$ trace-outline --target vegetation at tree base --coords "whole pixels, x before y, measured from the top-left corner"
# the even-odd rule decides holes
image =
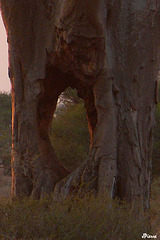
[[[108,200],[105,198],[95,197],[86,195],[83,199],[78,197],[72,198],[68,198],[60,203],[52,201],[52,197],[43,199],[38,201],[25,198],[21,201],[16,199],[12,202],[8,199],[1,199],[1,190],[0,194],[0,239],[5,240],[26,240],[37,240],[76,240],[74,239],[83,240],[136,240],[141,239],[143,232],[148,232],[153,235],[158,234],[159,229],[158,228],[160,221],[160,177],[152,183],[151,207],[150,211],[151,227],[149,224],[147,214],[143,220],[136,217],[129,206],[126,202],[120,203],[117,200],[113,201]]]
[[[61,203],[53,202],[51,198],[38,201],[29,200],[13,201],[13,203],[0,201],[0,238],[5,240],[20,239],[38,239],[73,240],[77,239],[80,240],[111,240],[109,239],[117,240],[121,239],[126,240],[133,240],[140,239],[145,229],[149,228],[147,220],[141,221],[134,217],[132,211],[126,203],[121,204],[120,206],[118,202],[109,202],[109,200],[102,200],[102,198],[86,197],[82,199],[77,198],[73,199],[67,199]]]

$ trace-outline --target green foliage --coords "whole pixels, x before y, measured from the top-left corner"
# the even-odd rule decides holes
[[[0,93],[0,165],[2,162],[6,173],[10,173],[10,166],[11,142],[11,95],[6,93]]]
[[[90,140],[89,139],[89,135],[86,117],[85,111],[82,103],[80,102],[78,103],[71,103],[67,104],[59,114],[54,119],[52,124],[51,139],[52,142],[56,153],[59,159],[71,170],[75,169],[87,156],[89,149]]]
[[[11,124],[11,96],[10,94],[4,93],[1,92],[0,95],[0,110],[1,108],[0,120],[1,124],[5,125],[3,126],[9,126],[7,125]]]
[[[83,104],[83,100],[77,96],[77,92],[76,90],[69,87],[70,88],[67,88],[64,92],[63,91],[59,97],[58,101],[58,105],[56,109],[55,115],[59,115],[59,114],[63,113],[64,109],[66,110],[67,109],[71,106],[75,104],[79,104],[79,103]]]
[[[77,96],[77,92],[76,89],[73,89],[69,87],[70,88],[68,88],[63,92],[62,93],[60,97],[60,100],[61,98],[63,102],[63,100],[66,101],[74,103],[79,103],[81,102],[82,104],[83,100]]]
[[[67,199],[61,203],[53,202],[52,199],[47,199],[39,201],[29,200],[24,199],[23,201],[4,202],[0,201],[0,239],[10,240],[17,239],[40,239],[69,240],[111,240],[109,239],[117,240],[121,239],[126,240],[130,240],[141,239],[142,234],[149,224],[146,219],[139,221],[133,214],[126,202],[120,205],[118,202],[112,202],[106,199],[91,197],[86,196],[84,199],[77,198],[73,199]]]

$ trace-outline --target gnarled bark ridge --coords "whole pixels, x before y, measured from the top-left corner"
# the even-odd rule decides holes
[[[12,122],[13,150],[12,157],[13,177],[12,192],[13,196],[28,195],[39,199],[42,192],[52,193],[54,189],[55,198],[59,199],[73,192],[86,191],[93,191],[100,194],[107,191],[111,198],[117,196],[130,202],[139,203],[143,210],[149,209],[151,162],[153,139],[154,115],[156,100],[156,82],[159,64],[158,60],[160,32],[160,6],[157,1],[139,0],[120,0],[116,1],[98,0],[87,1],[75,0],[48,0],[4,1],[0,0],[3,17],[7,31],[9,44],[10,74],[12,86],[12,108],[13,117]],[[76,88],[79,96],[84,100],[91,138],[91,145],[88,158],[78,169],[71,173],[59,162],[50,143],[49,132],[53,114],[56,107],[58,96],[69,86]]]

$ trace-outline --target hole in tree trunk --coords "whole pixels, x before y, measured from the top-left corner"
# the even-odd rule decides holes
[[[67,167],[71,171],[77,167],[85,160],[87,156],[89,151],[90,139],[92,145],[92,139],[94,134],[94,130],[97,122],[97,113],[95,109],[93,92],[92,87],[87,85],[83,82],[75,78],[74,74],[70,72],[64,73],[60,70],[52,67],[53,66],[47,66],[47,75],[43,85],[44,91],[41,101],[39,103],[39,118],[40,139],[43,139],[40,147],[44,153],[41,154],[48,155],[48,145],[44,152],[43,150],[45,134],[47,139],[49,135],[57,159]],[[47,145],[51,142],[47,140]],[[89,125],[89,131],[87,130]]]

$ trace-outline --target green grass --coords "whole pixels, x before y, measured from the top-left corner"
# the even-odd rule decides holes
[[[0,239],[5,240],[28,240],[32,239],[39,240],[98,240],[139,240],[144,232],[154,235],[159,233],[160,225],[160,178],[158,178],[153,181],[152,186],[150,217],[151,227],[148,221],[148,214],[144,217],[143,221],[135,216],[128,204],[124,202],[120,204],[117,200],[113,201],[110,200],[105,197],[95,197],[86,195],[84,198],[68,198],[61,202],[57,202],[53,201],[52,197],[40,200],[40,201],[28,199],[10,201],[9,199],[0,200]]]
[[[18,200],[11,203],[8,201],[0,201],[0,239],[10,240],[15,239],[40,239],[71,240],[124,240],[136,240],[141,239],[142,234],[148,225],[147,220],[141,221],[134,217],[128,205],[124,203],[120,205],[116,202],[111,202],[106,199],[90,197],[87,196],[82,199],[78,198],[72,199],[68,199],[60,203],[54,202],[51,198],[39,201],[29,200],[18,201]]]

